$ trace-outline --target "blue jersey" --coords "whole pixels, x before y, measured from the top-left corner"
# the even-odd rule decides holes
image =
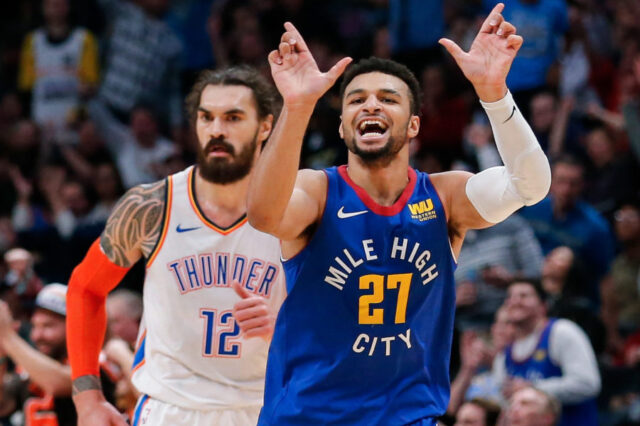
[[[530,357],[522,361],[517,361],[513,359],[511,346],[507,347],[505,357],[505,363],[507,374],[513,377],[521,377],[535,384],[537,380],[553,377],[558,377],[562,375],[562,371],[559,366],[554,364],[549,355],[549,338],[555,319],[549,319],[547,324],[540,337],[538,344]],[[563,404],[562,407],[560,426],[596,426],[598,423],[598,416],[597,403],[595,398],[591,398],[578,404]]]
[[[445,413],[449,398],[449,365],[455,305],[454,273],[455,265],[449,240],[444,208],[427,174],[408,169],[409,184],[393,206],[380,206],[348,177],[345,166],[326,170],[328,189],[325,211],[310,242],[298,255],[284,262],[288,295],[279,313],[268,359],[264,404],[259,423],[263,425],[316,424],[357,424],[368,425],[435,424],[434,417]]]

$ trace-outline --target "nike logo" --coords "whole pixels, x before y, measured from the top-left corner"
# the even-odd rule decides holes
[[[185,228],[181,228],[181,224],[177,225],[176,230],[179,233],[188,232],[194,230],[202,228],[200,226],[196,227]]]
[[[344,212],[344,206],[342,206],[337,213],[338,218],[343,219],[349,218],[363,214],[369,212],[366,210],[354,212]]]
[[[517,107],[513,106],[511,114],[502,124],[504,124],[510,120],[513,116],[515,114],[516,108]]]

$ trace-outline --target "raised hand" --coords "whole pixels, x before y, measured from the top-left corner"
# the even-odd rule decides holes
[[[250,293],[237,282],[233,282],[232,286],[238,296],[242,299],[233,306],[233,315],[242,332],[243,336],[248,338],[253,337],[261,337],[266,339],[270,339],[274,331],[275,317],[264,298]]]
[[[523,38],[516,34],[516,28],[510,23],[505,21],[501,13],[504,8],[504,3],[499,3],[494,8],[484,22],[479,32],[473,42],[469,52],[464,52],[454,41],[444,38],[440,39],[439,43],[444,46],[453,57],[465,76],[473,85],[480,99],[487,102],[499,100],[506,94],[506,78],[512,63],[523,42]]]
[[[343,72],[352,59],[348,57],[341,59],[328,71],[324,73],[320,71],[304,40],[296,28],[290,22],[286,22],[284,26],[286,30],[282,36],[278,49],[271,52],[268,57],[273,78],[286,106],[314,105],[317,101],[335,82]]]

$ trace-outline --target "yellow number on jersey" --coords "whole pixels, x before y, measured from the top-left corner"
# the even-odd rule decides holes
[[[371,305],[380,303],[384,300],[385,286],[385,275],[370,274],[360,277],[359,282],[359,288],[362,290],[369,290],[373,285],[373,293],[362,295],[359,299],[359,324],[383,324],[384,314],[383,308],[371,308]],[[393,274],[386,277],[387,289],[398,289],[397,303],[395,317],[395,324],[406,323],[406,312],[412,273],[405,273],[403,274]]]

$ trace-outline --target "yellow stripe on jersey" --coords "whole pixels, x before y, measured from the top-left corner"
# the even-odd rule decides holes
[[[20,60],[18,75],[18,88],[22,91],[30,91],[33,87],[36,79],[34,49],[34,32],[30,32],[25,38],[21,47]]]
[[[172,176],[167,177],[166,200],[165,210],[162,227],[162,231],[158,242],[149,256],[146,266],[146,269],[150,267],[157,256],[166,238],[169,226],[170,221],[171,209],[172,205],[173,183]]]
[[[90,85],[97,85],[99,77],[98,44],[93,34],[89,31],[85,31],[85,36],[83,44],[81,58],[79,66],[78,75],[81,82]]]

